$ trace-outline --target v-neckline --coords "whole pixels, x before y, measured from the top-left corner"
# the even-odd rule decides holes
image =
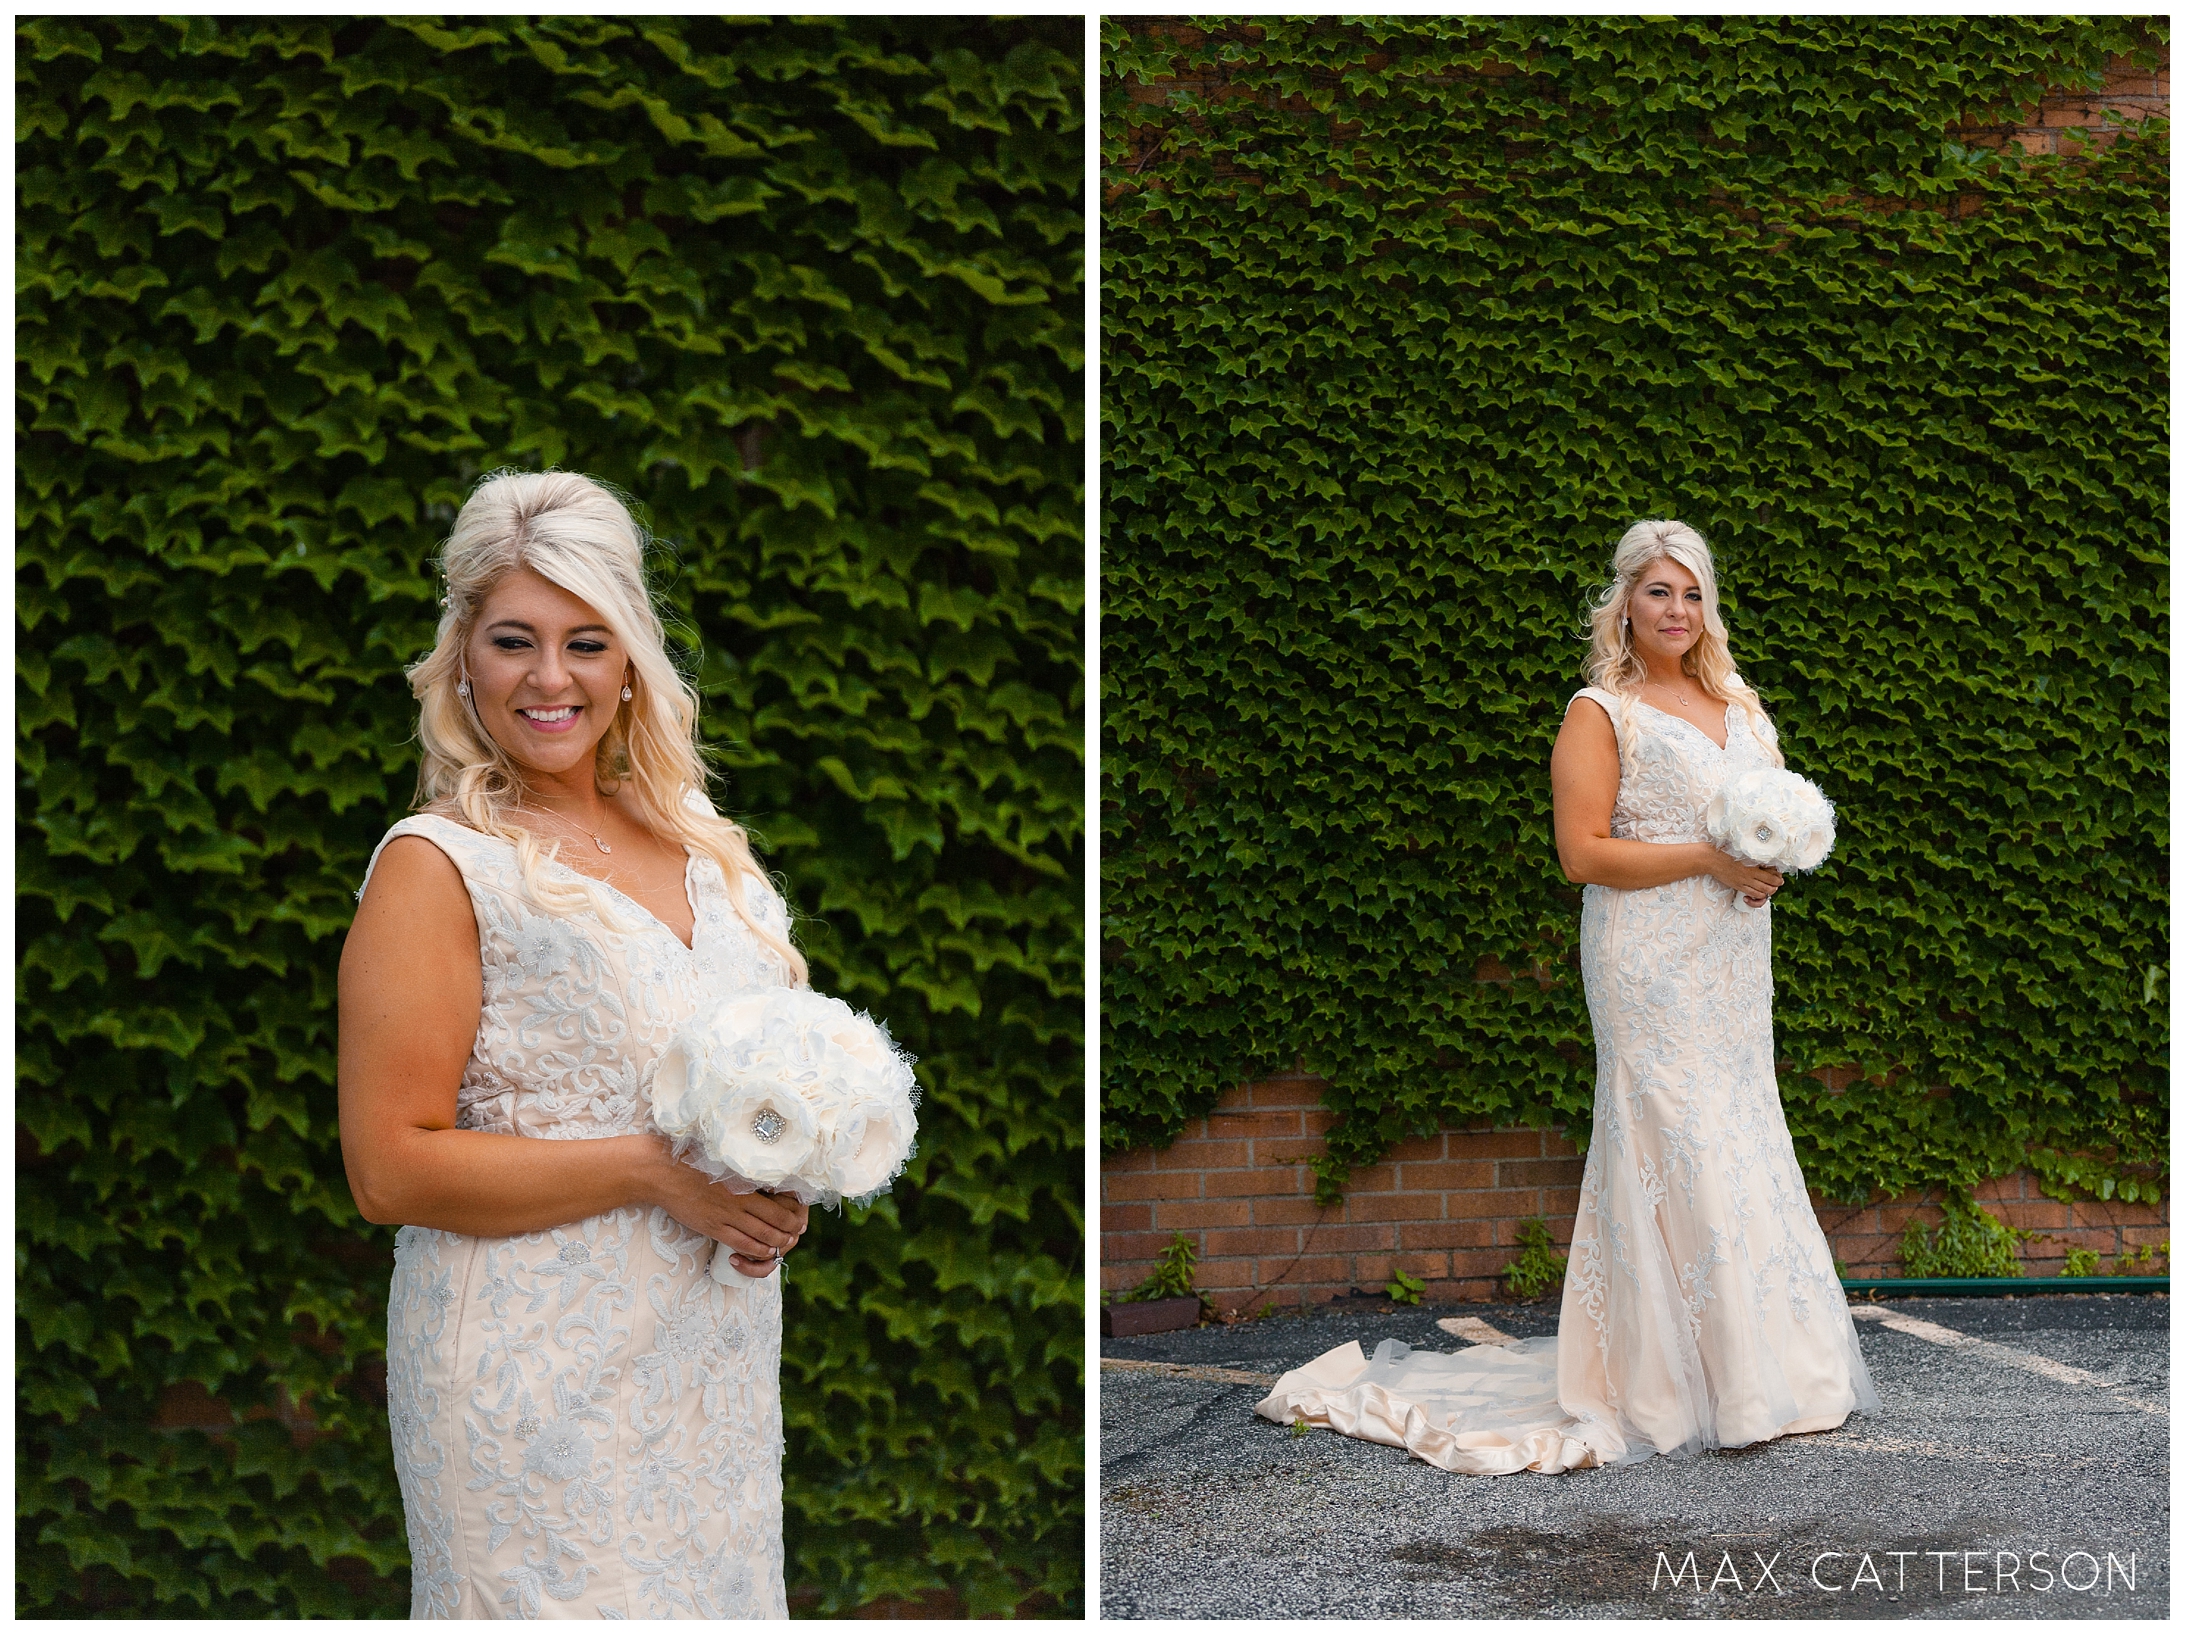
[[[552,861],[551,866],[597,885],[619,897],[661,930],[686,954],[695,955],[695,942],[701,918],[696,907],[693,873],[698,857],[686,844],[683,889],[687,907],[691,910],[693,924],[690,942],[686,943],[676,931],[645,905],[608,881],[587,874],[558,859]],[[481,838],[497,839],[450,818],[440,818]],[[515,843],[502,840],[513,852]]]
[[[692,940],[686,944],[674,929],[642,903],[609,882],[573,869],[570,865],[557,861],[555,865],[594,883],[620,897],[657,926],[687,954],[695,954],[695,941],[700,917],[696,908],[692,877],[697,856],[685,846],[686,861],[683,873],[683,890],[687,907],[692,911]]]
[[[1638,699],[1639,704],[1670,720],[1679,722],[1692,730],[1720,754],[1727,754],[1727,741],[1730,734],[1730,710],[1732,706],[1727,700],[1724,705],[1724,741],[1718,745],[1705,733],[1704,729],[1689,719],[1661,709],[1642,699]]]

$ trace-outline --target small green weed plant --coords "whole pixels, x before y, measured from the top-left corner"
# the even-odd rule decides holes
[[[1115,1304],[1196,1296],[1203,1307],[1212,1307],[1209,1297],[1195,1287],[1196,1249],[1185,1234],[1177,1233],[1169,1246],[1157,1256],[1152,1273],[1141,1284],[1115,1297]]]
[[[2143,1245],[2118,1257],[2107,1274],[2101,1272],[2099,1252],[2086,1248],[2073,1249],[2067,1252],[2062,1276],[2073,1277],[2166,1275],[2169,1250],[2168,1241]]]
[[[1954,1194],[1944,1198],[1942,1223],[1931,1232],[1924,1222],[1908,1221],[1900,1245],[1899,1258],[1907,1277],[2015,1277],[2024,1275],[2020,1247],[2033,1234],[2014,1228],[1980,1208],[1968,1196]]]
[[[2112,1275],[2168,1275],[2169,1244],[2166,1238],[2159,1243],[2143,1245],[2136,1251],[2129,1252],[2118,1259]]]
[[[1544,1219],[1536,1218],[1522,1223],[1517,1234],[1519,1253],[1515,1260],[1503,1268],[1502,1275],[1507,1291],[1518,1300],[1532,1301],[1560,1288],[1567,1268],[1568,1256],[1557,1250]]]

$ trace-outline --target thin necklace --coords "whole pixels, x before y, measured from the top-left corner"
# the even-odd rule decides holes
[[[1649,684],[1658,687],[1676,699],[1687,708],[1693,707],[1691,701],[1682,695],[1671,690],[1666,684],[1650,681]]]
[[[601,853],[611,855],[613,850],[612,846],[596,832],[590,830],[576,821],[550,809],[530,809],[519,804],[514,810],[550,816],[575,828],[589,837]]]

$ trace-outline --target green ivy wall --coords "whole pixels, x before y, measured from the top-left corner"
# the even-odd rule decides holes
[[[414,788],[413,710],[399,668],[430,645],[437,592],[426,565],[474,477],[500,464],[578,468],[625,486],[664,543],[660,582],[684,633],[724,771],[718,801],[751,823],[787,884],[816,983],[882,1015],[920,1059],[925,1128],[910,1179],[861,1218],[822,1216],[790,1279],[784,1360],[792,1601],[818,1613],[889,1601],[978,1614],[1075,1612],[1082,1550],[1081,28],[1077,20],[77,19],[22,22],[18,58],[18,1612],[36,1617],[402,1616],[408,1577],[379,1366],[392,1235],[355,1214],[335,1146],[334,970],[367,855]]]
[[[1808,1181],[1835,1199],[1977,1182],[2031,1164],[2053,1190],[2150,1199],[2162,1191],[2167,1147],[2167,136],[2161,120],[2043,156],[1977,138],[2051,94],[2097,88],[2110,61],[2164,62],[2165,23],[2130,19],[1228,19],[1112,20],[1103,26],[1103,1096],[1110,1149],[1164,1142],[1232,1085],[1302,1065],[1330,1080],[1321,1199],[1398,1139],[1446,1124],[1588,1126],[1593,1058],[1577,964],[1577,897],[1555,867],[1546,758],[1583,666],[1580,607],[1630,520],[1681,516],[1714,542],[1736,659],[1778,722],[1789,758],[1839,803],[1837,852],[1777,900],[1775,1022],[1788,1112]]]

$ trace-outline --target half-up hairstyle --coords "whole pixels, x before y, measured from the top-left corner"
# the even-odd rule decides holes
[[[646,538],[617,494],[581,473],[500,471],[482,478],[458,514],[440,559],[447,590],[434,648],[406,672],[420,707],[421,762],[416,807],[451,806],[471,827],[512,843],[526,892],[549,913],[566,914],[591,909],[608,923],[629,930],[607,889],[577,871],[553,880],[544,867],[558,859],[561,840],[546,844],[504,815],[521,801],[521,770],[484,728],[471,701],[458,693],[466,646],[484,599],[507,574],[525,568],[580,599],[597,613],[629,657],[631,690],[596,749],[595,779],[601,794],[619,796],[633,817],[664,840],[683,843],[720,866],[731,905],[750,930],[783,960],[795,984],[807,981],[806,963],[789,941],[758,923],[744,900],[749,879],[772,886],[740,826],[716,815],[705,794],[704,752],[698,734],[699,698],[666,653],[664,630],[644,580]]]
[[[1628,615],[1631,596],[1653,566],[1666,557],[1692,572],[1702,595],[1701,633],[1682,658],[1682,671],[1713,696],[1738,704],[1746,713],[1755,739],[1772,763],[1781,767],[1784,760],[1772,737],[1759,730],[1768,718],[1756,692],[1741,680],[1730,653],[1710,548],[1697,531],[1676,520],[1641,520],[1626,531],[1614,549],[1612,581],[1593,600],[1588,611],[1592,639],[1585,668],[1589,684],[1617,698],[1622,737],[1629,737],[1634,706],[1647,676],[1644,662],[1631,640]]]

